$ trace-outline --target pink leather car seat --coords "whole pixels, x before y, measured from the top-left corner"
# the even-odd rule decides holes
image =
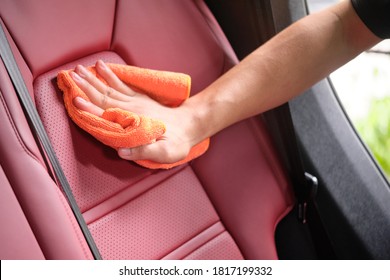
[[[190,163],[167,171],[152,171],[120,159],[113,150],[104,146],[74,125],[65,112],[61,94],[55,83],[55,78],[59,70],[73,68],[78,64],[90,65],[101,59],[108,62],[129,64],[149,68],[189,73],[193,80],[192,95],[200,91],[238,62],[234,53],[216,21],[203,1],[149,0],[116,1],[112,0],[80,1],[25,0],[11,1],[0,0],[1,23],[6,29],[20,69],[81,210],[103,259],[277,259],[274,237],[275,225],[292,209],[293,197],[289,185],[261,118],[252,118],[228,128],[212,138],[210,149],[206,154]],[[0,147],[1,224],[8,229],[0,232],[0,258],[91,259],[92,255],[62,193],[58,188],[30,129],[3,64],[0,62],[0,120],[1,124]]]

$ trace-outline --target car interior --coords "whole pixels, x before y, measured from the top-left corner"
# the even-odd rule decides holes
[[[231,126],[211,138],[209,150],[199,158],[168,170],[152,170],[119,158],[115,150],[104,145],[73,123],[65,110],[62,92],[57,86],[56,77],[61,70],[73,69],[79,64],[90,66],[100,59],[106,62],[188,74],[192,80],[191,94],[196,94],[226,72],[252,51],[293,22],[307,14],[306,2],[302,0],[184,0],[80,0],[58,1],[0,0],[0,22],[25,85],[47,134],[87,228],[83,228],[72,209],[51,162],[18,96],[17,90],[2,59],[0,63],[0,189],[0,259],[136,259],[140,260],[215,259],[388,259],[390,255],[390,197],[389,184],[348,120],[329,80],[325,79],[299,97],[282,106]],[[318,182],[318,189],[310,192],[310,199],[300,204],[299,188]],[[94,244],[89,243],[85,230],[89,234]],[[302,221],[303,209],[308,220]],[[302,165],[302,171],[297,164],[297,156]]]

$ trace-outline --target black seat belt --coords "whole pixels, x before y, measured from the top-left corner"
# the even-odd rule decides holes
[[[71,208],[95,259],[101,259],[101,256],[85,221],[73,195],[69,184],[60,165],[41,120],[29,93],[16,62],[6,36],[3,26],[1,24],[0,33],[0,55],[11,79],[14,87],[17,93],[35,133],[39,140],[55,173],[56,178],[63,190]]]

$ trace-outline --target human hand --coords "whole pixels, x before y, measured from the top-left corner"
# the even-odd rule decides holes
[[[121,158],[134,161],[139,160],[149,160],[160,163],[172,163],[177,162],[185,158],[188,154],[191,148],[204,138],[196,137],[197,131],[197,123],[193,108],[185,101],[180,107],[174,108],[166,107],[145,95],[137,92],[128,86],[119,79],[104,62],[99,60],[96,64],[96,71],[107,83],[107,85],[97,78],[84,67],[79,64],[71,74],[75,82],[91,101],[91,103],[77,96],[73,101],[75,106],[80,109],[98,116],[102,115],[105,109],[110,108],[119,108],[142,115],[161,120],[166,125],[166,131],[164,135],[159,138],[153,143],[142,146],[131,148],[122,148],[118,149],[118,154]]]

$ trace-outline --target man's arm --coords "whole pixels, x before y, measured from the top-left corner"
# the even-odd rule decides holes
[[[289,27],[252,53],[239,64],[198,95],[190,99],[186,105],[197,109],[200,115],[199,119],[208,120],[201,122],[206,125],[199,130],[205,132],[205,136],[209,136],[226,127],[238,121],[271,109],[293,98],[362,52],[380,41],[364,24],[357,15],[349,0],[343,2],[319,13],[308,16]]]

